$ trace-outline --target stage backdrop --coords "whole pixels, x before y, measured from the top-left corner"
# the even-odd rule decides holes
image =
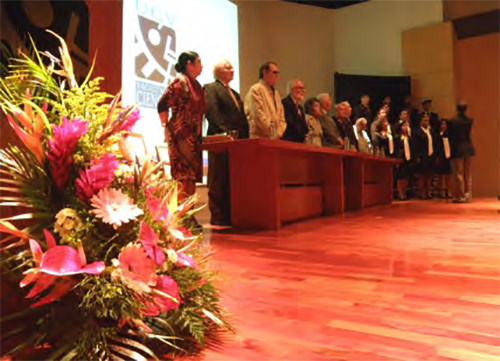
[[[402,106],[404,97],[411,94],[411,86],[410,77],[406,76],[379,76],[355,75],[335,73],[334,77],[335,90],[334,88],[335,100],[337,102],[348,100],[352,107],[359,104],[361,95],[366,93],[370,95],[371,100],[370,102],[371,108],[377,111],[382,101],[385,96],[391,96],[393,104],[393,110],[398,111]]]
[[[233,64],[235,76],[231,86],[239,91],[238,33],[237,12],[236,6],[228,0],[185,0],[181,1],[171,0],[123,0],[123,36],[122,75],[123,101],[128,104],[137,103],[141,110],[141,119],[133,130],[143,135],[149,152],[155,153],[154,146],[164,142],[164,134],[157,113],[157,102],[167,86],[177,74],[174,68],[177,59],[182,51],[193,50],[200,54],[204,70],[198,80],[202,85],[213,81],[212,69],[214,64],[223,59],[227,59]]]

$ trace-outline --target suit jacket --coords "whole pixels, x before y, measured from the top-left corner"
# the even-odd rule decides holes
[[[461,158],[473,156],[475,155],[475,149],[472,143],[470,135],[473,123],[473,119],[464,115],[458,115],[457,117],[448,122],[448,129],[449,137],[451,145],[451,158]]]
[[[277,90],[272,90],[262,79],[251,87],[245,98],[245,112],[250,128],[250,137],[272,138],[272,130],[270,126],[271,120],[275,125],[277,138],[281,138],[286,128],[286,124],[283,107],[280,96]]]
[[[230,130],[238,130],[238,137],[241,139],[249,137],[249,127],[245,116],[243,104],[238,93],[232,89],[230,90],[234,95],[239,105],[238,109],[228,90],[219,80],[204,85],[206,105],[206,116],[208,123],[207,135],[211,135],[224,133]]]
[[[305,119],[305,115],[303,107],[299,103],[297,107],[290,95],[282,99],[282,104],[284,109],[284,113],[287,126],[282,138],[284,140],[303,143],[308,130],[307,124]]]
[[[437,113],[431,112],[424,112],[426,111],[419,113],[419,118],[417,119],[420,119],[423,114],[427,114],[429,115],[430,127],[435,131],[438,129],[439,125],[439,117]],[[421,126],[418,123],[417,127]]]
[[[412,137],[414,141],[415,152],[416,156],[422,159],[432,158],[435,157],[436,151],[436,138],[434,130],[430,127],[430,131],[433,147],[433,153],[430,157],[428,154],[428,137],[420,127],[414,129]]]
[[[338,145],[338,139],[340,135],[337,125],[333,118],[329,114],[323,113],[325,114],[320,115],[319,120],[321,124],[323,132],[323,145],[325,146],[334,147]]]
[[[349,118],[344,118],[334,117],[335,123],[336,121],[337,128],[339,131],[340,135],[343,139],[347,137],[349,140],[350,144],[358,148],[358,146],[355,134],[353,128],[352,123]]]

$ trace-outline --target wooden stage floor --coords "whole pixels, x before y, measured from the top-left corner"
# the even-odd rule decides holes
[[[254,233],[215,233],[206,228],[206,241],[214,248],[213,265],[219,270],[223,304],[229,311],[238,334],[229,336],[218,349],[210,349],[193,359],[224,361],[255,360],[304,360],[423,361],[466,360],[471,361],[500,360],[500,203],[495,200],[481,200],[468,204],[454,204],[435,200],[398,203],[340,217],[322,218],[289,225],[277,232],[270,231]]]

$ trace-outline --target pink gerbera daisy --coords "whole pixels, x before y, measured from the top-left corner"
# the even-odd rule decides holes
[[[99,191],[99,193],[91,198],[91,204],[95,209],[91,210],[91,213],[95,214],[98,218],[101,218],[104,223],[111,224],[116,229],[124,223],[126,223],[140,215],[144,212],[135,205],[130,197],[125,194],[120,190],[112,188],[106,188]]]

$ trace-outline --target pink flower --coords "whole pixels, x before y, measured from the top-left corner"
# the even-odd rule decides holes
[[[190,267],[197,268],[197,266],[192,257],[182,252],[178,252],[177,255],[177,261],[175,264],[176,266],[181,267]]]
[[[47,241],[48,249],[44,254],[37,240],[30,239],[30,247],[36,267],[25,272],[25,276],[21,282],[19,287],[23,287],[36,281],[36,283],[25,298],[30,298],[35,296],[46,289],[61,277],[74,275],[83,273],[90,274],[101,274],[105,268],[104,262],[97,262],[87,265],[85,254],[81,242],[77,250],[68,246],[57,246],[53,237],[47,230],[43,230]],[[48,295],[42,298],[30,307],[36,307],[51,302],[67,293],[74,284],[74,280],[68,278],[64,278],[59,280]]]
[[[71,167],[73,163],[73,153],[78,141],[82,135],[88,131],[88,122],[78,118],[68,121],[66,117],[62,116],[62,126],[52,126],[53,139],[48,139],[48,144],[49,152],[46,153],[49,162],[52,175],[58,189],[63,190],[67,183]]]
[[[156,287],[153,288],[153,298],[148,300],[143,300],[145,308],[140,311],[146,316],[157,316],[162,312],[166,312],[172,309],[178,308],[181,300],[178,286],[175,280],[168,276],[158,276]]]
[[[132,289],[138,293],[151,292],[151,287],[156,285],[157,277],[155,270],[155,265],[153,260],[149,258],[144,249],[139,245],[128,245],[123,249],[118,258],[118,266],[117,271],[113,273],[115,277],[119,277]]]
[[[140,226],[140,230],[139,239],[146,252],[151,259],[154,260],[157,265],[161,266],[165,260],[165,256],[162,248],[157,245],[157,237],[152,228],[145,222],[141,222]]]
[[[91,166],[79,171],[79,176],[76,180],[76,192],[79,199],[83,201],[87,201],[101,190],[109,186],[112,182],[114,177],[114,173],[117,168],[119,163],[115,156],[111,154],[106,154],[97,159],[92,160]]]
[[[91,204],[95,209],[89,211],[97,216],[96,217],[101,218],[104,223],[111,224],[116,229],[124,223],[126,223],[140,215],[144,212],[135,205],[130,197],[124,194],[121,190],[112,188],[106,188],[99,191],[98,194],[93,196],[91,200]]]
[[[149,189],[146,193],[146,203],[149,210],[151,214],[156,221],[163,222],[169,222],[169,212],[167,207],[156,197],[154,195]]]
[[[121,122],[117,128],[116,132],[125,131],[132,131],[133,128],[140,117],[140,112],[139,108],[135,108],[135,110],[122,122]],[[124,113],[120,113],[120,117]]]

